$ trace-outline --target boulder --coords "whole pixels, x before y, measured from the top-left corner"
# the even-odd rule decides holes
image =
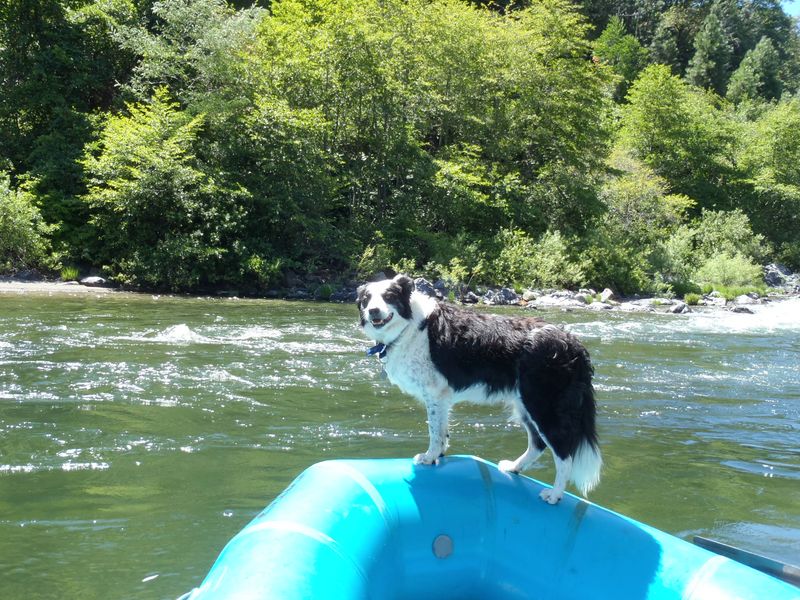
[[[771,287],[781,287],[791,283],[789,281],[792,276],[792,271],[786,266],[776,263],[772,263],[764,266],[764,279],[767,285]]]
[[[440,279],[433,283],[433,287],[435,291],[436,297],[440,299],[448,298],[449,294],[449,289],[446,284],[444,280]]]
[[[481,300],[473,291],[469,291],[463,295],[461,299],[463,303],[468,304],[476,304]]]
[[[725,307],[726,303],[726,299],[717,292],[715,291],[703,297],[704,302],[707,306],[716,307]]]
[[[334,291],[329,297],[329,301],[333,302],[346,303],[355,302],[357,298],[357,289],[350,287],[346,287]]]
[[[543,307],[574,308],[584,308],[588,305],[584,301],[576,299],[577,294],[567,290],[554,292],[541,296],[536,299],[536,305]]]
[[[729,311],[735,313],[754,314],[752,310],[746,306],[740,305],[734,305],[729,308]]]
[[[27,270],[23,270],[16,273],[15,278],[21,281],[36,282],[43,281],[44,279],[43,275],[39,271],[35,269],[29,269]]]
[[[613,309],[612,305],[600,302],[593,302],[585,306],[589,310],[599,311],[606,310],[611,310]]]
[[[747,305],[758,304],[757,300],[750,295],[746,295],[742,294],[744,295],[737,296],[734,301],[734,305]]]
[[[484,295],[483,300],[484,304],[491,305],[504,305],[519,304],[520,298],[514,290],[505,287],[498,290],[490,290]]]
[[[684,314],[692,312],[691,308],[684,302],[679,301],[669,308],[668,312],[675,314]]]
[[[433,298],[437,297],[435,286],[425,279],[420,277],[414,280],[416,291]]]
[[[103,287],[107,285],[106,279],[98,276],[89,276],[81,279],[80,284],[91,287]]]
[[[307,300],[312,298],[313,294],[308,290],[304,288],[290,288],[284,296],[285,299],[290,300]]]
[[[614,302],[618,302],[620,300],[613,291],[609,288],[605,288],[601,293],[600,297],[600,301],[604,303]]]
[[[635,300],[637,301],[624,302],[619,305],[619,309],[624,312],[656,312],[650,300]]]

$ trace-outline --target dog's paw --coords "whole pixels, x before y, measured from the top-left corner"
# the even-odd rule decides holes
[[[414,456],[413,463],[417,465],[430,465],[438,463],[439,456],[427,452],[425,453],[420,453]]]
[[[540,498],[549,504],[554,505],[558,503],[562,497],[563,494],[556,491],[550,488],[546,488],[540,492]]]
[[[518,469],[515,461],[507,460],[501,460],[498,464],[498,469],[505,473],[511,474],[515,474],[519,473],[519,469]]]

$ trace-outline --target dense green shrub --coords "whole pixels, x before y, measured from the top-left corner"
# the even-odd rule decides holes
[[[700,294],[691,292],[684,295],[684,301],[687,305],[694,306],[698,304],[702,297]]]
[[[50,251],[49,237],[56,228],[45,223],[39,210],[33,203],[33,195],[23,189],[12,188],[8,173],[0,172],[0,273],[12,273],[28,269],[47,269],[53,266]]]
[[[650,265],[648,261],[650,253],[648,249],[626,241],[626,235],[612,219],[603,219],[597,221],[595,226],[581,242],[580,266],[585,274],[584,283],[596,288],[610,287],[621,294],[630,294],[640,291],[652,292],[656,290],[656,283],[650,272]]]
[[[757,262],[763,262],[770,251],[766,246],[764,236],[753,233],[749,219],[741,210],[737,209],[732,211],[715,211],[703,210],[700,218],[696,221],[695,232],[695,240],[696,250],[702,258],[707,259],[720,254],[727,254],[732,256],[738,253]]]
[[[763,275],[762,268],[747,257],[741,254],[729,254],[725,252],[707,258],[701,265],[694,276],[698,283],[730,287],[735,286],[754,286],[763,285]]]
[[[186,115],[163,89],[159,89],[148,104],[127,105],[129,114],[112,117],[105,123],[98,140],[87,153],[84,164],[90,179],[90,188],[84,199],[94,212],[94,221],[102,241],[101,259],[116,279],[127,284],[185,290],[238,279],[238,267],[244,259],[241,241],[242,223],[245,217],[250,194],[236,186],[226,187],[203,172],[195,154],[195,144],[204,117]]]
[[[79,275],[79,269],[74,266],[63,266],[60,271],[60,278],[64,281],[74,281],[78,279]]]
[[[581,267],[570,255],[570,242],[558,232],[547,232],[536,241],[523,231],[507,229],[500,232],[495,241],[500,249],[496,259],[490,267],[494,280],[499,283],[514,284],[524,287],[538,287],[542,288],[559,287],[577,287],[584,283],[585,276]]]
[[[676,293],[680,293],[679,290],[691,285],[692,277],[698,262],[698,257],[695,252],[694,245],[695,230],[690,225],[681,225],[668,238],[658,241],[654,250],[651,260],[654,269],[664,283],[673,287]]]

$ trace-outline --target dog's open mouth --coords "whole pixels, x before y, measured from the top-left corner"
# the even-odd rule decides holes
[[[395,313],[390,313],[388,316],[382,319],[372,319],[371,322],[372,326],[376,328],[380,328],[384,326],[389,323],[392,319]]]

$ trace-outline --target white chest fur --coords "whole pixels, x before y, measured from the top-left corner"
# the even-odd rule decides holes
[[[443,391],[443,387],[447,387],[446,381],[432,364],[427,331],[420,329],[412,322],[407,331],[391,345],[383,362],[385,370],[390,381],[404,392],[423,402],[429,397],[433,390]]]

